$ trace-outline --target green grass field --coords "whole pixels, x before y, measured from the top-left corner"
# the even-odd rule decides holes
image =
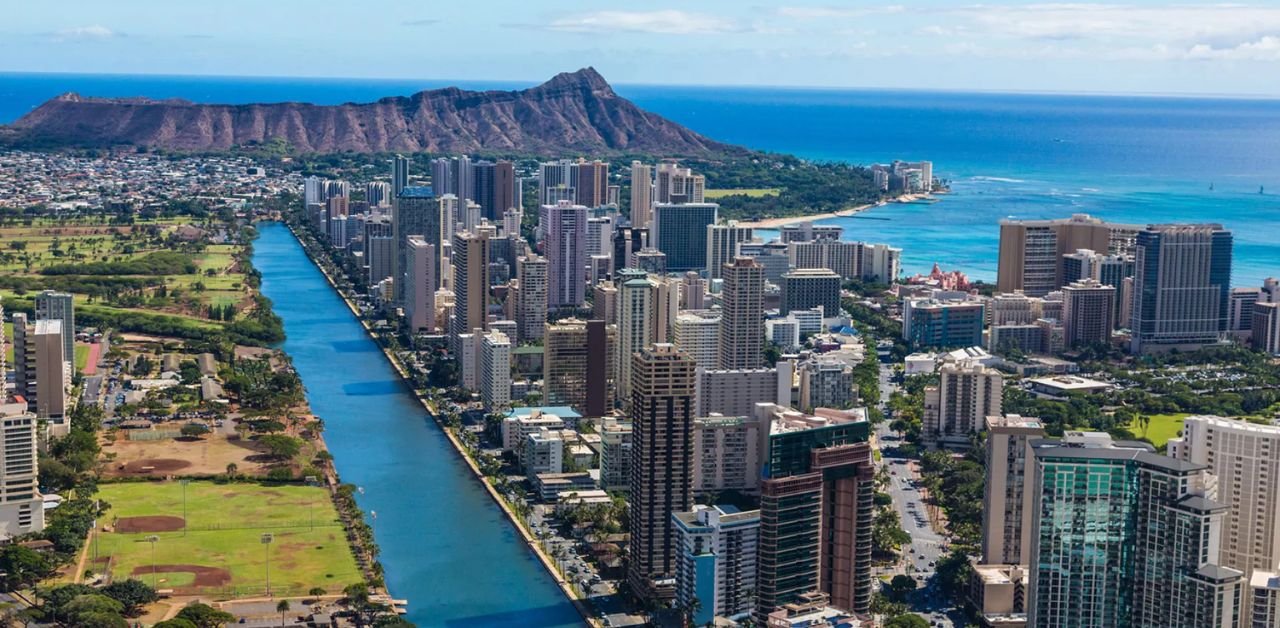
[[[1177,437],[1182,428],[1185,418],[1190,415],[1184,413],[1176,413],[1172,414],[1165,414],[1149,415],[1150,422],[1145,431],[1137,421],[1130,423],[1125,429],[1136,438],[1146,437],[1157,447],[1165,445],[1169,439]]]
[[[775,188],[752,188],[748,189],[708,189],[703,192],[706,199],[714,199],[734,195],[744,195],[755,198],[770,196],[777,196],[781,193],[781,189]]]
[[[83,371],[83,370],[87,364],[90,347],[86,344],[81,344],[77,343],[74,347],[74,363],[76,371]]]
[[[264,594],[266,588],[268,553],[272,593],[283,595],[302,594],[316,586],[335,592],[362,579],[326,489],[317,487],[191,482],[186,488],[187,531],[177,530],[129,533],[99,531],[88,547],[91,560],[97,551],[99,569],[109,556],[112,578],[119,580],[131,575],[152,583],[152,545],[147,539],[154,534],[155,587],[231,598]],[[128,517],[163,516],[181,518],[184,511],[183,488],[179,482],[102,484],[100,497],[112,506],[98,525],[129,525]],[[263,533],[273,534],[270,545],[262,542]],[[195,582],[201,571],[205,582]]]

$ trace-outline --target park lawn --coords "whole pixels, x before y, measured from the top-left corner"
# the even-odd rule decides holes
[[[191,482],[186,488],[187,532],[180,530],[131,534],[99,531],[90,550],[100,557],[110,556],[112,576],[117,579],[133,574],[150,583],[153,545],[146,540],[153,535],[158,589],[192,586],[195,574],[171,566],[190,565],[226,570],[231,581],[206,592],[215,595],[233,594],[254,595],[263,593],[269,552],[271,588],[277,594],[301,594],[318,585],[336,593],[343,587],[362,580],[339,519],[325,488],[289,485],[272,486],[244,483]],[[99,496],[112,506],[100,523],[113,526],[120,518],[142,516],[183,517],[183,488],[180,482],[103,483]],[[262,544],[262,534],[270,532],[274,538],[269,547]]]
[[[743,195],[754,198],[770,196],[779,196],[782,190],[778,188],[747,188],[745,189],[708,189],[704,191],[704,198],[709,199],[713,199],[736,195]]]
[[[1144,434],[1141,424],[1136,419],[1124,428],[1135,438],[1145,437],[1158,447],[1164,446],[1169,439],[1178,437],[1188,413],[1174,413],[1172,414],[1162,414],[1148,415],[1150,422]]]

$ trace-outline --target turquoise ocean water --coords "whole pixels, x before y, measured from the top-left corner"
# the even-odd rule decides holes
[[[615,89],[638,104],[719,140],[816,159],[862,163],[927,159],[935,162],[935,175],[952,180],[953,193],[934,205],[889,205],[858,217],[838,220],[849,238],[888,242],[904,249],[904,269],[920,273],[936,262],[983,279],[994,278],[999,218],[1053,218],[1083,212],[1122,222],[1219,221],[1236,233],[1234,284],[1253,286],[1280,269],[1280,101],[1247,99],[968,93],[897,90],[826,90],[644,86],[619,85]],[[517,89],[528,84],[445,81],[144,76],[0,73],[0,122],[10,122],[48,98],[66,91],[102,96],[180,97],[199,102],[267,102],[289,100],[322,103],[359,102],[451,84],[476,89]]]

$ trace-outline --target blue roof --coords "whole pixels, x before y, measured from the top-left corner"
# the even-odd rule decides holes
[[[858,335],[858,331],[850,326],[834,326],[831,328],[831,332],[840,334],[851,335]]]
[[[431,186],[406,186],[400,191],[400,197],[419,198],[430,198],[435,196]]]
[[[524,407],[514,408],[509,412],[507,416],[512,417],[525,417],[530,416],[536,412],[555,415],[563,419],[573,419],[580,418],[583,416],[568,406],[541,406],[539,407]]]

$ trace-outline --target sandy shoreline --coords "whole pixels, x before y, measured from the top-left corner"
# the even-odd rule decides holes
[[[807,215],[765,219],[757,221],[739,221],[738,226],[760,229],[778,229],[785,225],[806,223],[837,218],[853,216],[878,206],[881,204],[865,204],[833,212]],[[906,203],[930,196],[925,194],[909,194],[887,200],[886,203]]]

